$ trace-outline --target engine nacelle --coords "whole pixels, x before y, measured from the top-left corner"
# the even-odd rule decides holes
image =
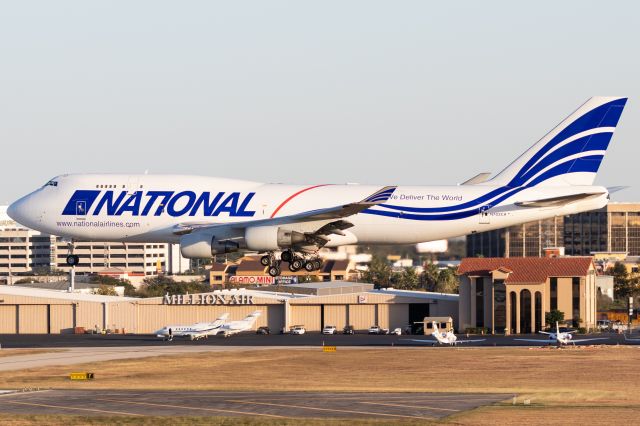
[[[242,231],[226,228],[221,228],[217,229],[206,229],[193,231],[192,233],[182,236],[180,240],[180,247],[182,256],[186,258],[210,258],[218,254],[231,253],[237,251],[242,243]]]
[[[288,248],[296,244],[305,242],[305,238],[304,234],[299,232],[285,229],[275,226],[256,226],[246,228],[244,238],[247,249],[260,252],[266,251],[277,250],[283,248]]]

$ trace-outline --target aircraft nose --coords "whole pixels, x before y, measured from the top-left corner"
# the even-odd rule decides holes
[[[33,204],[29,198],[29,196],[25,196],[16,201],[9,205],[7,209],[7,214],[14,220],[18,223],[25,226],[29,227],[33,227],[32,213],[34,212],[33,206],[29,206]]]

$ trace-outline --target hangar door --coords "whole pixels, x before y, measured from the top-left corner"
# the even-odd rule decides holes
[[[367,329],[373,325],[377,325],[376,305],[349,305],[349,323],[357,330],[363,330]]]
[[[321,331],[321,306],[295,305],[291,305],[291,318],[290,325],[304,325],[307,331]]]
[[[50,332],[54,334],[63,333],[74,333],[74,305],[68,304],[66,305],[50,305]]]
[[[48,333],[49,324],[48,311],[48,305],[20,305],[18,311],[18,322],[19,328],[18,332],[21,334],[44,334]]]
[[[0,334],[13,334],[17,333],[17,307],[13,305],[0,305]]]
[[[340,333],[347,324],[347,307],[344,305],[324,305],[324,326],[330,325],[331,326],[335,326],[338,330]]]
[[[284,326],[284,305],[266,305],[267,313],[267,324],[270,329],[272,333],[280,331]]]

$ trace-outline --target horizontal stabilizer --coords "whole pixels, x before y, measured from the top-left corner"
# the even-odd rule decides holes
[[[526,201],[519,201],[514,204],[521,207],[556,207],[565,205],[570,203],[589,198],[593,197],[597,197],[606,194],[606,192],[600,192],[596,193],[587,193],[573,194],[564,196],[542,199]]]
[[[484,172],[478,174],[464,182],[459,185],[473,185],[485,182],[488,180],[492,173],[488,172]]]

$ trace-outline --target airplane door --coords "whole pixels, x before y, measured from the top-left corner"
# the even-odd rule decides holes
[[[490,205],[486,205],[479,208],[479,223],[482,224],[490,224],[490,218],[489,211],[491,207]]]

